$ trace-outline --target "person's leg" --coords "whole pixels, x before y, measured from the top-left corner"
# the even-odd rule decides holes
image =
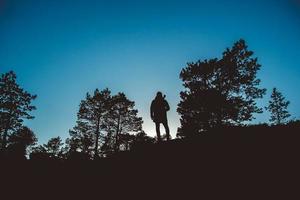
[[[163,123],[164,127],[166,132],[167,140],[170,140],[170,133],[168,125],[168,122],[166,121],[164,122]]]
[[[160,123],[157,122],[155,123],[156,127],[157,139],[159,143],[161,140],[160,127]]]

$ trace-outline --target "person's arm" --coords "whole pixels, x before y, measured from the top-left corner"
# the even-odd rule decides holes
[[[170,110],[170,107],[167,101],[165,99],[165,110],[168,111]]]
[[[150,116],[153,121],[154,114],[153,109],[153,107],[154,105],[152,104],[154,104],[152,100],[152,102],[150,108]]]

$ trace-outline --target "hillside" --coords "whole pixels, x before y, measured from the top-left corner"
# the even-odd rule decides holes
[[[80,193],[94,189],[105,193],[110,190],[128,193],[146,192],[158,190],[166,191],[179,189],[184,190],[206,190],[216,189],[228,192],[233,190],[246,192],[250,190],[252,194],[263,187],[265,192],[269,188],[281,188],[298,179],[299,166],[298,162],[299,154],[299,125],[291,126],[269,127],[260,126],[241,128],[231,128],[213,131],[204,135],[189,139],[177,139],[159,144],[138,146],[130,152],[121,152],[113,157],[100,159],[95,161],[65,160],[41,161],[37,160],[2,162],[2,166],[6,172],[6,180],[11,182],[11,184],[25,188],[34,186],[40,192],[52,186],[65,193],[70,189],[74,192],[74,187]],[[120,193],[112,193],[112,195],[120,195]],[[89,191],[87,195],[92,195]],[[29,180],[30,184],[26,184]]]

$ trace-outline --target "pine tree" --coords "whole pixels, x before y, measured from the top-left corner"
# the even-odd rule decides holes
[[[45,150],[45,152],[47,152],[49,156],[49,157],[54,158],[61,158],[62,156],[63,151],[62,150],[63,143],[60,137],[58,137],[60,136],[49,139],[49,141],[45,144],[43,146]]]
[[[103,140],[103,136],[107,134],[107,116],[110,111],[111,105],[111,93],[109,89],[105,89],[100,92],[97,88],[91,96],[88,92],[85,99],[81,101],[79,110],[77,114],[77,124],[70,132],[71,137],[68,142],[73,142],[72,145],[74,150],[76,144],[81,150],[78,151],[85,151],[89,153],[91,147],[93,148],[93,152],[94,158],[99,157],[99,152],[100,146],[99,144],[100,140]]]
[[[114,151],[119,151],[120,145],[122,145],[122,142],[125,146],[129,146],[128,145],[124,143],[127,143],[126,138],[132,138],[128,135],[141,131],[142,127],[142,122],[143,124],[142,118],[137,116],[138,110],[134,109],[135,103],[127,98],[124,93],[118,93],[117,95],[113,96],[112,100],[112,104],[111,110],[108,117],[109,125],[108,125],[110,130],[114,136],[113,138],[114,140]]]
[[[32,95],[23,89],[17,84],[16,79],[16,74],[12,71],[2,74],[0,78],[0,136],[1,136],[0,140],[1,150],[5,150],[7,146],[8,137],[15,132],[22,128],[22,124],[24,119],[33,119],[34,117],[29,114],[29,112],[35,110],[35,106],[32,106],[31,103],[36,97],[36,95]]]
[[[8,148],[10,152],[11,153],[16,156],[17,156],[24,158],[27,154],[28,149],[29,151],[29,147],[33,147],[36,144],[37,140],[37,139],[35,135],[32,130],[25,126],[23,127],[22,127],[17,131],[12,134],[9,138],[8,143]]]
[[[96,89],[93,96],[87,93],[86,99],[81,102],[79,111],[77,115],[77,125],[69,132],[71,137],[66,140],[68,146],[69,152],[80,152],[90,156],[93,154],[94,158],[100,156],[107,156],[119,150],[121,146],[125,147],[122,149],[128,149],[133,140],[132,134],[141,130],[142,126],[142,118],[137,116],[138,111],[134,107],[134,102],[127,99],[124,93],[118,93],[117,95],[111,96],[111,91],[107,89],[100,91]]]
[[[178,136],[183,137],[195,135],[215,127],[226,125],[235,125],[243,122],[253,120],[253,113],[261,113],[262,109],[257,106],[255,100],[264,96],[266,90],[259,88],[260,80],[256,76],[257,72],[260,68],[256,58],[253,58],[253,52],[248,50],[244,40],[240,40],[235,43],[231,49],[226,49],[221,59],[213,59],[195,62],[196,63],[188,63],[186,68],[181,71],[180,76],[186,89],[180,93],[181,99],[177,110],[181,117],[181,126],[178,130]]]
[[[60,159],[64,158],[64,151],[62,139],[59,136],[57,137],[50,138],[46,144],[35,146],[37,147],[33,147],[30,155],[30,159],[36,159],[36,158],[44,160],[47,159],[51,158],[52,159]]]
[[[88,156],[91,157],[94,149],[94,138],[95,140],[94,133],[90,131],[93,130],[89,127],[87,123],[81,121],[77,121],[77,125],[71,130],[69,132],[70,136],[71,137],[66,140],[67,147],[70,154],[71,153],[79,152]]]
[[[269,104],[266,108],[271,114],[270,122],[277,125],[285,123],[290,116],[291,116],[288,111],[287,109],[290,103],[288,100],[287,102],[281,92],[278,91],[277,88],[273,88],[271,96],[271,101],[270,99]]]

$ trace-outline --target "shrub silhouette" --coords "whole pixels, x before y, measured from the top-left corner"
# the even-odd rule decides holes
[[[34,147],[31,153],[30,157],[34,159],[45,159],[49,160],[50,159],[55,160],[64,159],[66,155],[65,156],[66,152],[64,152],[63,143],[60,137],[58,136],[59,137],[50,138],[46,144],[37,146],[38,147]]]

